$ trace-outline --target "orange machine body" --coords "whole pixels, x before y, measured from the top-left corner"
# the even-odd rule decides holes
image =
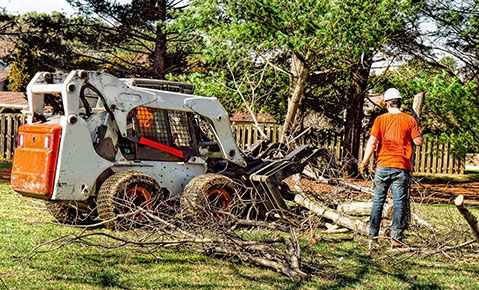
[[[59,124],[49,123],[36,123],[22,125],[19,129],[17,145],[14,156],[11,175],[11,185],[13,189],[23,195],[28,196],[45,199],[49,199],[53,193],[57,159],[62,128]]]

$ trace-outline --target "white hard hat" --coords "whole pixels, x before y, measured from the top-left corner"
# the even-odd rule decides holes
[[[401,99],[401,95],[399,91],[397,89],[393,88],[389,88],[384,94],[384,101],[387,101],[393,99]]]

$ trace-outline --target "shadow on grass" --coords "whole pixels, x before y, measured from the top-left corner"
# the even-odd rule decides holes
[[[91,249],[81,252],[81,248],[55,254],[43,254],[54,256],[52,261],[42,261],[42,255],[36,257],[36,261],[31,261],[28,266],[37,270],[48,280],[54,280],[67,285],[93,285],[101,288],[108,287],[123,289],[183,289],[187,288],[202,289],[222,289],[226,288],[255,289],[357,289],[380,288],[443,289],[445,285],[461,285],[479,275],[479,267],[465,263],[458,265],[449,260],[439,261],[435,258],[428,259],[416,257],[398,263],[401,257],[385,258],[384,253],[369,256],[364,253],[365,249],[337,247],[334,252],[330,252],[327,258],[330,261],[338,261],[342,256],[347,258],[342,262],[334,262],[334,265],[325,263],[321,265],[324,272],[317,272],[312,282],[293,283],[287,276],[277,274],[273,271],[258,270],[258,266],[242,264],[234,257],[213,258],[186,250],[161,250],[152,255],[122,252],[98,253]],[[470,285],[472,290],[476,285]]]
[[[234,276],[235,272],[242,273],[249,270],[241,270],[242,265],[232,265],[218,259],[212,258],[194,252],[181,250],[176,251],[172,250],[161,250],[154,255],[135,253],[136,254],[122,252],[118,253],[78,253],[69,251],[66,258],[64,254],[58,255],[54,262],[44,263],[36,261],[29,262],[29,267],[42,272],[47,279],[70,285],[94,285],[101,288],[110,287],[122,289],[185,289],[189,288],[200,289],[223,289],[245,284],[239,288],[249,288],[248,284],[257,289],[258,281],[254,279],[249,280],[247,276]],[[260,281],[264,289],[269,289],[269,285],[278,285],[278,289],[283,289],[286,277],[276,275],[273,271],[269,273],[265,280]],[[220,267],[229,267],[226,271]],[[70,259],[74,255],[74,260]]]
[[[236,277],[238,277],[253,284],[260,283],[263,287],[273,289],[296,289],[284,285],[294,285],[292,286],[300,285],[300,283],[293,283],[290,278],[284,275],[278,276],[272,271],[264,271],[260,274],[256,271],[249,269],[245,271],[245,266],[241,265],[239,260],[235,258],[225,258],[229,260],[228,267],[231,272]],[[257,267],[259,266],[253,265],[245,265],[248,267]]]
[[[359,241],[359,245],[364,245],[364,248],[357,248],[358,244],[357,242],[349,248],[340,245],[329,253],[328,259],[332,261],[340,261],[344,257],[343,262],[337,264],[337,275],[333,277],[324,276],[323,279],[327,279],[325,286],[321,289],[357,289],[380,288],[389,289],[393,288],[424,289],[442,289],[440,281],[430,278],[435,276],[430,274],[435,271],[421,265],[412,262],[408,259],[396,265],[397,261],[405,257],[387,258],[384,252],[374,253],[370,255],[365,254],[367,249],[364,242]],[[453,271],[455,266],[441,265],[441,271],[445,273]],[[472,276],[476,275],[473,266],[469,275]],[[424,268],[425,273],[421,273]],[[422,278],[417,278],[421,274]]]
[[[358,253],[356,249],[352,249],[348,250],[342,250],[337,253],[342,257],[348,257],[348,259],[353,260],[356,265],[350,266],[341,267],[338,272],[336,279],[332,280],[330,285],[324,289],[342,289],[346,287],[350,287],[354,288],[364,280],[366,275],[369,273],[371,268],[378,268],[379,265],[370,256]]]

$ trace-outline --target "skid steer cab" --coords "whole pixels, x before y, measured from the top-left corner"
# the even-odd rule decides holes
[[[302,170],[307,161],[315,155],[315,150],[307,146],[299,148],[280,160],[269,160],[264,156],[260,158],[240,151],[232,135],[228,114],[217,99],[193,95],[193,85],[146,79],[119,79],[106,73],[77,70],[67,74],[37,73],[27,87],[28,105],[28,123],[20,127],[12,166],[11,185],[14,190],[22,195],[45,200],[50,213],[60,222],[75,224],[87,224],[96,222],[97,217],[109,226],[122,227],[134,221],[141,221],[143,217],[136,208],[153,209],[159,201],[178,200],[182,211],[194,215],[204,210],[205,202],[224,212],[230,209],[239,195],[238,184],[242,189],[242,197],[258,196],[257,208],[262,212],[276,210],[280,213],[286,212],[286,206],[283,199],[285,190],[281,183],[283,179]],[[256,155],[279,151],[269,145],[263,143],[255,145]]]

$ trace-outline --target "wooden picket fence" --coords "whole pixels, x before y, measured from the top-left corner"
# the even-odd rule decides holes
[[[460,159],[454,156],[450,150],[450,144],[440,144],[437,137],[430,137],[424,139],[423,145],[416,148],[414,166],[414,172],[424,174],[464,174],[465,166],[465,158]],[[252,123],[233,123],[232,127],[237,143],[241,148],[245,149],[256,141],[259,137],[258,131]],[[342,154],[342,136],[336,135],[330,135],[319,141],[320,146],[332,150],[339,161]],[[260,126],[271,141],[275,142],[280,140],[282,126],[277,124],[261,124]],[[359,160],[362,159],[367,138],[364,138],[360,146]],[[371,157],[371,162],[370,166],[372,167],[375,159]]]
[[[459,159],[453,156],[451,153],[449,144],[440,144],[436,138],[426,138],[423,145],[416,149],[414,167],[415,173],[438,174],[463,174],[465,167],[465,159]],[[18,127],[26,122],[26,115],[20,114],[0,114],[0,160],[12,160],[17,138]],[[231,127],[237,143],[242,149],[246,149],[261,137],[253,123],[233,123]],[[329,135],[318,143],[323,147],[328,148],[334,152],[339,160],[342,153],[342,136]],[[273,142],[278,142],[280,139],[282,126],[277,124],[266,124],[260,124],[260,127],[267,136]],[[365,138],[360,147],[360,154],[359,159],[362,158],[364,148],[367,140]]]
[[[22,114],[0,114],[0,160],[12,160],[17,141],[18,127],[26,122],[26,115]]]
[[[255,142],[260,139],[260,135],[257,128],[255,127],[253,123],[247,122],[243,122],[239,123],[233,122],[232,125],[232,131],[237,143],[242,149],[246,149]],[[270,140],[274,143],[275,142],[279,142],[280,139],[282,126],[277,124],[263,123],[258,125],[268,138]]]

